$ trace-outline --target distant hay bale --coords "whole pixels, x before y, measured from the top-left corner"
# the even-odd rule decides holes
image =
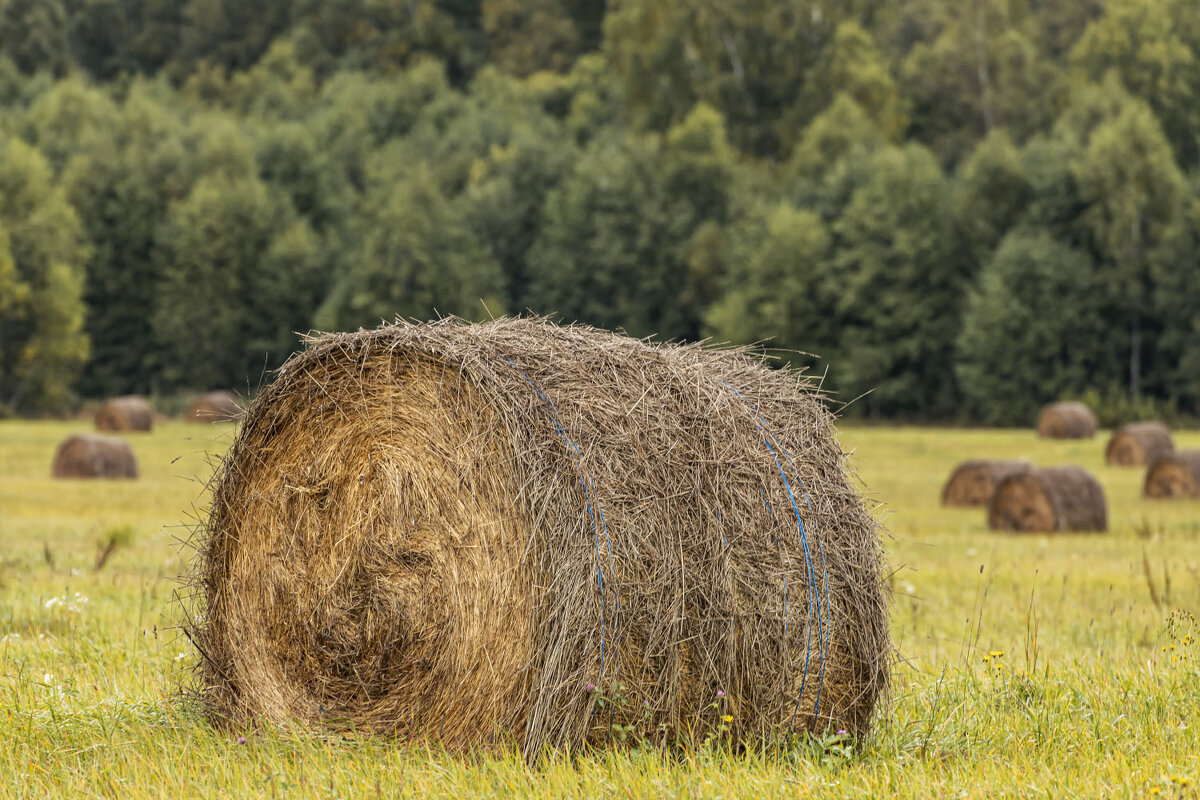
[[[98,431],[111,432],[140,431],[151,431],[155,413],[145,398],[137,395],[128,395],[109,399],[95,415],[95,426]]]
[[[1061,466],[1012,475],[1002,481],[996,490],[989,507],[988,522],[991,529],[1020,532],[1105,531],[1107,527],[1107,506],[1103,488],[1087,471],[1075,466]]]
[[[242,412],[235,395],[227,390],[209,392],[196,396],[190,401],[184,419],[195,422],[205,422],[209,423],[231,421],[238,419]]]
[[[1144,484],[1144,495],[1149,498],[1161,499],[1168,498],[1200,498],[1200,450],[1187,450],[1160,457],[1151,464],[1147,471]]]
[[[1097,429],[1097,419],[1089,407],[1079,402],[1056,402],[1044,406],[1039,415],[1037,426],[1038,435],[1042,438],[1093,438]]]
[[[121,439],[91,434],[77,434],[69,437],[58,446],[52,466],[52,477],[57,478],[97,478],[136,479],[138,475],[136,459],[128,443]]]
[[[1150,464],[1159,458],[1174,453],[1174,446],[1169,429],[1162,422],[1148,421],[1129,423],[1114,430],[1106,447],[1106,463],[1110,465],[1123,466],[1138,466]]]
[[[955,468],[943,489],[942,496],[942,505],[953,507],[972,507],[987,506],[1000,482],[1010,475],[1027,472],[1035,468],[1030,462],[1022,460],[968,460],[960,464]]]
[[[214,721],[247,724],[253,720],[371,731],[404,739],[434,738],[456,752],[511,740],[531,757],[541,748],[607,742],[617,724],[657,741],[712,733],[727,713],[735,739],[832,726],[863,735],[887,683],[890,650],[878,528],[848,478],[827,410],[808,379],[740,352],[653,344],[582,326],[561,327],[537,319],[508,319],[473,325],[454,320],[316,337],[251,404],[215,484],[213,506],[199,536],[197,641],[205,703]],[[621,693],[629,705],[595,703]]]

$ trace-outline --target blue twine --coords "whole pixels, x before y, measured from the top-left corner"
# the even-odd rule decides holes
[[[606,604],[603,600],[605,593],[602,565],[603,559],[600,548],[599,535],[603,529],[611,576],[616,575],[609,534],[603,512],[598,500],[593,482],[584,476],[579,449],[566,432],[557,413],[556,406],[546,393],[530,379],[526,372],[510,358],[503,356],[504,360],[516,369],[543,402],[556,431],[566,444],[576,470],[585,498],[585,505],[589,521],[593,529],[597,556],[596,574],[597,584],[602,600],[600,658],[600,676],[604,676],[606,648]],[[614,646],[619,647],[621,634],[619,600],[614,583],[612,589],[614,604],[614,622],[616,629]]]
[[[809,578],[808,593],[811,606],[816,605],[818,628],[818,654],[821,662],[814,716],[818,714],[827,658],[827,649],[820,591],[814,588],[817,579],[807,538],[807,532],[801,517],[794,492],[771,441],[773,440],[785,457],[792,470],[796,472],[795,465],[787,451],[769,428],[756,407],[751,406],[759,433],[764,436],[763,441],[772,456],[788,494],[799,530]],[[793,728],[796,715],[806,687],[811,653],[811,626],[806,636],[804,672],[800,689],[789,725],[789,734]],[[825,601],[828,606],[828,574],[822,545],[818,539],[825,576]],[[808,507],[812,511],[811,501],[801,479],[797,475],[796,479]],[[739,390],[727,383],[722,382],[743,400],[749,405],[749,401]]]

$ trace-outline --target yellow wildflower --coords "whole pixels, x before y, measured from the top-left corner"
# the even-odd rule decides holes
[[[726,715],[722,718],[725,723],[730,723],[734,720],[733,719],[732,715]]]

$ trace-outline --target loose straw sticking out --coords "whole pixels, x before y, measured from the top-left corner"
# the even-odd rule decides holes
[[[437,740],[457,751],[513,740],[530,757],[544,747],[608,742],[613,724],[630,725],[636,737],[704,736],[730,714],[738,739],[835,726],[863,735],[886,688],[890,654],[878,529],[847,477],[829,415],[809,379],[787,369],[773,370],[745,351],[649,343],[582,326],[558,326],[541,319],[505,319],[474,325],[452,320],[314,337],[251,405],[216,482],[212,511],[199,534],[197,641],[204,694],[212,718],[239,724],[258,719]],[[596,692],[613,695],[619,683],[630,702],[594,716]]]

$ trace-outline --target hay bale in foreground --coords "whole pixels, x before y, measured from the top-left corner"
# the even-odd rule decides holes
[[[1042,438],[1091,438],[1095,435],[1098,423],[1095,415],[1089,407],[1079,402],[1056,402],[1044,406],[1039,414],[1037,425],[1038,436]]]
[[[132,479],[139,477],[136,459],[128,443],[121,439],[91,434],[77,434],[69,437],[58,446],[52,466],[52,478],[99,478]]]
[[[997,488],[989,507],[988,522],[991,529],[1020,532],[1107,531],[1107,506],[1103,489],[1093,476],[1081,468],[1073,466],[1062,466],[1013,475],[1003,480]]]
[[[1035,468],[1030,462],[1022,460],[968,460],[960,464],[955,468],[943,489],[941,505],[953,507],[972,507],[987,506],[1000,482],[1009,475],[1025,473]]]
[[[152,407],[143,397],[136,395],[127,395],[109,399],[96,413],[94,422],[97,430],[107,432],[150,431],[153,425],[154,413]]]
[[[1129,423],[1114,430],[1106,447],[1106,463],[1110,465],[1123,466],[1137,466],[1151,464],[1159,458],[1173,453],[1175,448],[1169,429],[1159,421]]]
[[[191,399],[185,414],[185,419],[189,421],[210,423],[215,422],[224,422],[236,420],[241,416],[242,412],[235,395],[228,391],[221,390],[204,393]]]
[[[810,381],[789,370],[772,370],[743,352],[653,344],[586,327],[508,318],[474,326],[454,320],[322,336],[291,358],[249,408],[215,485],[212,511],[200,533],[198,643],[206,704],[213,719],[241,724],[255,719],[376,732],[407,739],[433,738],[455,751],[511,740],[531,757],[543,747],[605,742],[618,722],[654,740],[707,734],[729,713],[737,738],[834,725],[862,735],[887,684],[890,648],[877,525],[852,487],[827,412]],[[620,683],[630,704],[595,707],[600,693],[612,698]]]
[[[1200,450],[1187,450],[1160,457],[1150,465],[1146,473],[1144,485],[1144,495],[1149,498],[1200,498]]]

